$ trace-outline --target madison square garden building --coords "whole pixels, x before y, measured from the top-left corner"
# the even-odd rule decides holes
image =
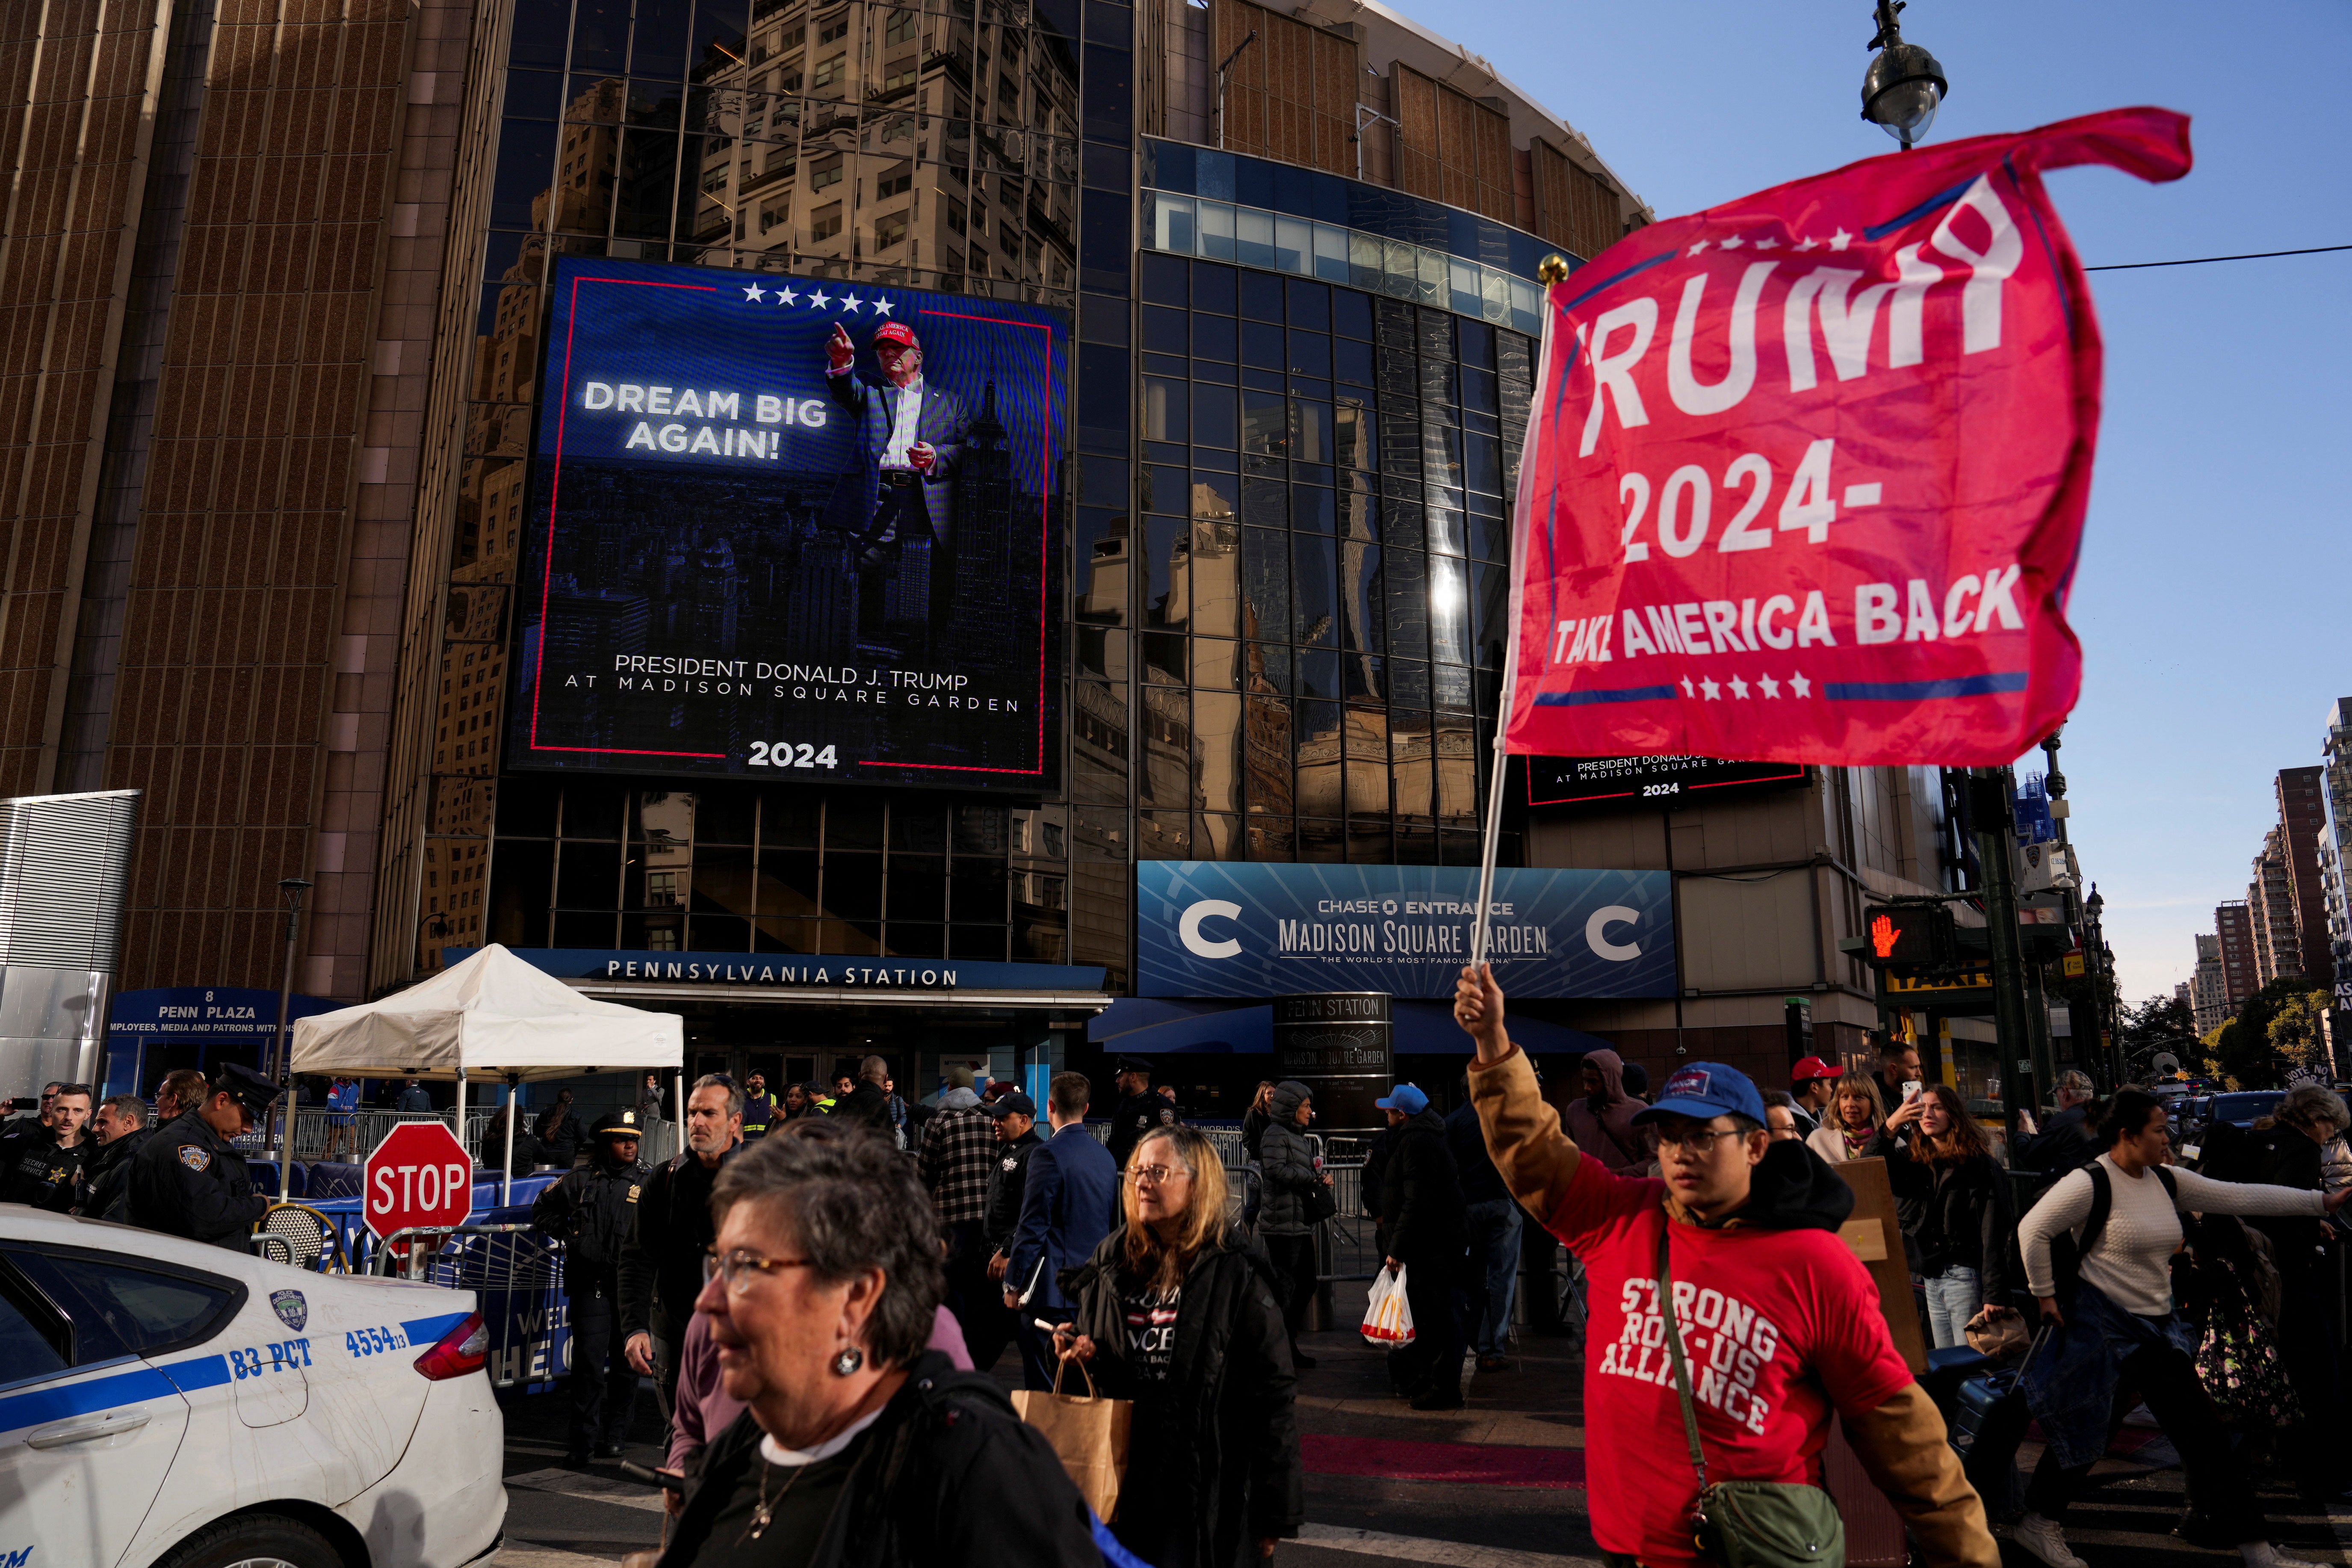
[[[1480,59],[1379,4],[1058,0],[909,6],[799,0],[466,0],[301,24],[175,0],[135,40],[142,65],[89,104],[136,124],[106,191],[131,218],[114,296],[47,300],[105,347],[71,394],[102,416],[22,431],[67,477],[17,476],[17,537],[53,519],[57,565],[26,689],[50,695],[8,740],[11,791],[146,789],[122,985],[275,984],[271,883],[296,873],[319,882],[298,989],[345,1002],[384,992],[495,940],[601,995],[686,1014],[690,1068],[812,1079],[870,1047],[922,1094],[950,1061],[1098,1067],[1106,1050],[1152,1053],[1196,1114],[1235,1116],[1266,1067],[1265,999],[1281,992],[1387,990],[1398,996],[1396,1050],[1434,1089],[1467,1048],[1441,1010],[1478,851],[1505,633],[1510,509],[1539,347],[1543,258],[1580,266],[1650,215],[1590,142]],[[1806,996],[1822,1054],[1859,1050],[1878,1016],[1868,973],[1842,952],[1866,894],[1949,886],[1964,843],[1933,771],[1726,770],[1651,763],[1514,765],[1503,829],[1514,1008],[1551,1055],[1611,1042],[1634,1059],[1782,1060],[1785,995]],[[194,776],[199,709],[239,753],[286,759]],[[890,328],[920,342],[920,403],[886,384]],[[58,367],[15,351],[5,373],[60,387]],[[215,628],[242,616],[290,625],[275,641]],[[848,377],[824,374],[835,327],[856,353]]]

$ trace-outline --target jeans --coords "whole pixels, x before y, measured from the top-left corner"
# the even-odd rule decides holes
[[[1936,1350],[1966,1345],[1965,1325],[1984,1307],[1981,1276],[1974,1269],[1954,1265],[1940,1274],[1925,1277],[1925,1289],[1928,1317]]]
[[[1517,1205],[1508,1198],[1475,1202],[1467,1205],[1468,1263],[1462,1281],[1469,1306],[1463,1318],[1464,1331],[1480,1357],[1505,1355],[1508,1346],[1517,1287],[1522,1218]]]
[[[2268,1539],[2268,1528],[2242,1461],[2231,1444],[2188,1354],[2151,1332],[2121,1358],[2120,1372],[2138,1391],[2162,1431],[2180,1455],[2192,1510],[2204,1514],[2217,1531],[2240,1543]],[[2058,1524],[2097,1458],[2067,1467],[2054,1444],[2045,1449],[2029,1482],[2025,1500],[2028,1509]],[[2081,1331],[2071,1316],[2065,1332],[2098,1331],[2087,1323]]]

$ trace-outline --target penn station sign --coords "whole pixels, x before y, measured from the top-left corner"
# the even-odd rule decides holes
[[[1476,910],[1477,873],[1474,868],[1160,861],[1138,865],[1139,995],[1263,997],[1313,990],[1381,992],[1402,997],[1447,998],[1468,955]],[[1675,973],[1671,877],[1666,871],[1498,869],[1490,912],[1490,959],[1503,985],[1514,996],[1571,998],[1672,997]]]
[[[751,954],[736,952],[517,948],[514,955],[558,979],[613,982],[651,982],[781,989],[960,992],[1026,990],[1100,991],[1105,972],[1097,967],[922,958],[889,958],[847,955]],[[457,963],[479,950],[472,947],[444,948],[445,965]]]

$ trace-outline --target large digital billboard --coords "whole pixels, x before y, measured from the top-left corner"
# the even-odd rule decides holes
[[[528,530],[522,542],[516,683],[508,734],[509,766],[1041,791],[1055,787],[1056,616],[1052,613],[1068,355],[1066,315],[1043,307],[843,282],[568,257],[556,259]]]

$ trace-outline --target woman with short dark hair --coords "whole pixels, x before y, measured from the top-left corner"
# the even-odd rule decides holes
[[[1044,1437],[1019,1420],[992,1378],[954,1371],[947,1355],[925,1351],[944,1283],[935,1213],[908,1162],[885,1136],[848,1123],[814,1123],[756,1143],[720,1172],[711,1198],[719,1226],[697,1311],[709,1315],[725,1390],[748,1407],[709,1447],[661,1568],[720,1568],[756,1561],[816,1568],[1094,1568],[1100,1561],[1089,1511]]]
[[[2275,1551],[2242,1462],[2228,1442],[2220,1415],[2197,1376],[2190,1328],[2174,1307],[2169,1259],[2183,1242],[2182,1212],[2249,1215],[2334,1213],[2352,1190],[2326,1195],[2279,1186],[2234,1184],[2170,1167],[2167,1110],[2153,1095],[2123,1089],[2112,1100],[2098,1131],[2107,1152],[2054,1182],[2018,1227],[2023,1262],[2043,1320],[2057,1331],[2027,1363],[2020,1382],[2048,1443],[2028,1487],[2025,1514],[2011,1538],[2051,1568],[2084,1568],[2064,1541],[2062,1525],[2068,1502],[2105,1448],[2116,1389],[2127,1375],[2181,1457],[2189,1491],[2211,1529],[2255,1568],[2294,1563]],[[2061,1280],[2053,1264],[2052,1241],[2071,1233],[2080,1252],[2074,1281]]]
[[[1213,1144],[1195,1129],[1181,1125],[1147,1131],[1129,1158],[1122,1192],[1123,1221],[1070,1278],[1077,1318],[1055,1334],[1055,1350],[1088,1366],[1105,1394],[1135,1401],[1129,1463],[1113,1531],[1129,1550],[1157,1568],[1236,1568],[1272,1556],[1276,1540],[1296,1535],[1303,1520],[1303,1464],[1295,1409],[1295,1385],[1273,1266],[1263,1251],[1228,1224],[1225,1175]]]

